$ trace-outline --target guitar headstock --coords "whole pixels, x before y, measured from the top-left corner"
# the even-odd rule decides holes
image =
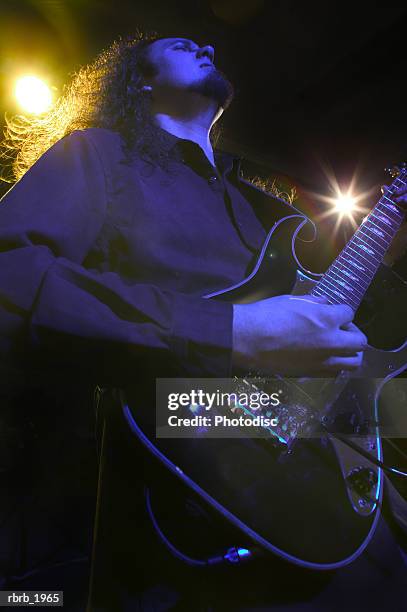
[[[407,172],[407,163],[403,161],[403,163],[386,168],[385,167],[385,172],[387,172],[394,179],[401,175],[402,174],[406,174]]]

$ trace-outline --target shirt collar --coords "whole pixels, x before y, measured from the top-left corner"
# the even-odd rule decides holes
[[[159,131],[162,151],[167,154],[175,160],[188,165],[198,172],[206,174],[210,172],[213,174],[213,168],[200,146],[194,142],[190,140],[179,138],[163,129],[158,127]],[[222,174],[231,170],[234,164],[239,159],[231,154],[221,150],[215,149],[214,152],[216,167]]]

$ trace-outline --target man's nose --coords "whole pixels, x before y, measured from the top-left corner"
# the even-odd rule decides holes
[[[198,49],[197,54],[197,58],[204,57],[208,57],[212,64],[214,60],[214,49],[211,45],[207,45]]]

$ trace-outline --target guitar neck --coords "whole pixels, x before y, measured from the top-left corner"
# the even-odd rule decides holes
[[[356,312],[383,259],[393,239],[404,219],[404,211],[391,200],[391,196],[397,188],[407,184],[406,171],[403,171],[398,177],[394,179],[389,189],[380,199],[375,207],[365,219],[347,244],[312,290],[312,295],[325,296],[331,304],[347,304]]]

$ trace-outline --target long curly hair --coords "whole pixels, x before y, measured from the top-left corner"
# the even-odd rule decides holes
[[[144,34],[138,32],[133,36],[119,39],[99,54],[93,62],[79,69],[64,88],[61,96],[47,113],[37,117],[18,115],[10,119],[6,117],[6,126],[3,140],[0,146],[0,160],[3,164],[2,180],[13,182],[21,178],[34,163],[56,142],[73,131],[94,127],[110,129],[123,134],[127,162],[136,153],[146,153],[160,163],[165,156],[160,147],[160,137],[162,133],[153,122],[150,110],[152,97],[142,89],[144,77],[153,76],[156,69],[149,60],[148,48],[151,43],[160,38],[156,33]],[[211,136],[214,142],[216,137],[215,132]]]

